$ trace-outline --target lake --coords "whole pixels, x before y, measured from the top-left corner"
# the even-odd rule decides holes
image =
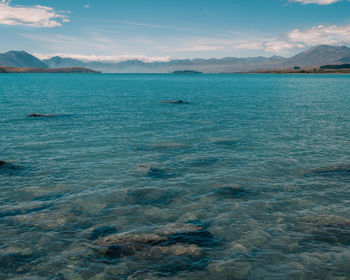
[[[195,75],[153,74],[2,74],[0,80],[0,160],[6,162],[0,165],[0,279],[91,279],[348,279],[350,270],[350,77],[346,75],[295,75],[201,74]],[[51,114],[45,117],[27,117],[30,113]],[[183,103],[161,103],[170,100],[183,100]]]

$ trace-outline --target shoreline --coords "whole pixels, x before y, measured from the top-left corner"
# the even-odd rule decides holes
[[[16,73],[14,74],[29,73],[92,73],[97,74],[101,73],[100,71],[96,71],[91,69],[80,67],[59,68],[42,68],[14,67],[0,66],[0,74],[9,74]]]

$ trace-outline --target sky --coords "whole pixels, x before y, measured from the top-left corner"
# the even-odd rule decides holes
[[[40,58],[47,58],[57,55],[85,60],[116,61],[135,59],[146,61],[167,61],[173,59],[193,58],[270,56],[275,55],[290,56],[310,47],[322,44],[350,46],[350,0],[141,0],[0,0],[0,53],[12,50],[24,50],[33,54]]]

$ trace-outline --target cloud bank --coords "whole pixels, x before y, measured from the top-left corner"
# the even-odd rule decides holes
[[[314,4],[325,5],[329,5],[337,2],[344,1],[342,0],[289,0],[292,2],[296,2],[304,4]]]
[[[64,58],[70,58],[80,60],[86,62],[90,62],[92,61],[97,62],[95,61],[100,62],[115,63],[130,60],[138,60],[149,63],[150,62],[167,62],[171,60],[172,59],[168,56],[162,57],[153,57],[138,55],[128,55],[114,56],[92,55],[67,54],[60,53],[48,54],[32,53],[32,55],[33,55],[40,59],[48,59],[57,56]]]
[[[42,27],[49,28],[58,27],[62,25],[62,23],[69,22],[69,19],[66,13],[62,12],[56,12],[53,8],[44,6],[37,5],[33,6],[24,6],[18,5],[12,6],[10,2],[11,1],[3,0],[0,3],[0,24],[9,25],[24,25],[36,27]]]
[[[320,25],[318,26],[303,30],[296,29],[289,32],[285,34],[279,39],[274,40],[264,43],[263,45],[266,51],[278,53],[278,52],[291,50],[301,48],[309,47],[319,45],[343,45],[350,44],[350,25]]]

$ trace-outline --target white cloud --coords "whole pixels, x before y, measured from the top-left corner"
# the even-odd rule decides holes
[[[138,55],[128,55],[114,56],[92,55],[69,54],[57,53],[51,54],[47,54],[33,53],[31,54],[33,55],[40,59],[48,59],[57,56],[64,58],[71,58],[80,60],[86,62],[96,61],[101,62],[114,62],[114,63],[123,61],[132,60],[139,60],[145,62],[167,62],[171,60],[171,57],[167,56],[163,57],[153,57]]]
[[[343,45],[350,44],[350,25],[321,25],[303,30],[296,29],[289,32],[285,34],[279,39],[268,41],[264,43],[264,47],[266,51],[276,53],[295,49],[308,47],[325,44],[330,45]]]
[[[44,6],[37,5],[33,6],[24,6],[18,5],[12,6],[10,1],[5,0],[1,0],[0,7],[0,24],[9,25],[24,25],[38,27],[44,27],[48,28],[57,27],[62,25],[62,23],[69,22],[68,16],[63,12],[56,12],[53,8]]]
[[[264,44],[263,45],[263,49],[264,47],[265,51],[273,53],[281,53],[295,49],[302,48],[306,47],[302,44],[295,43],[284,41],[277,40],[275,41],[271,41]]]
[[[296,29],[288,33],[286,37],[289,41],[296,42],[301,42],[308,46],[312,45],[327,44],[345,44],[350,43],[350,25],[345,25],[341,26],[337,25],[328,25],[330,26],[318,25],[320,26],[313,27],[309,29],[303,30]]]
[[[298,2],[304,4],[314,4],[325,5],[329,5],[337,2],[344,1],[342,0],[291,0],[291,2]]]

